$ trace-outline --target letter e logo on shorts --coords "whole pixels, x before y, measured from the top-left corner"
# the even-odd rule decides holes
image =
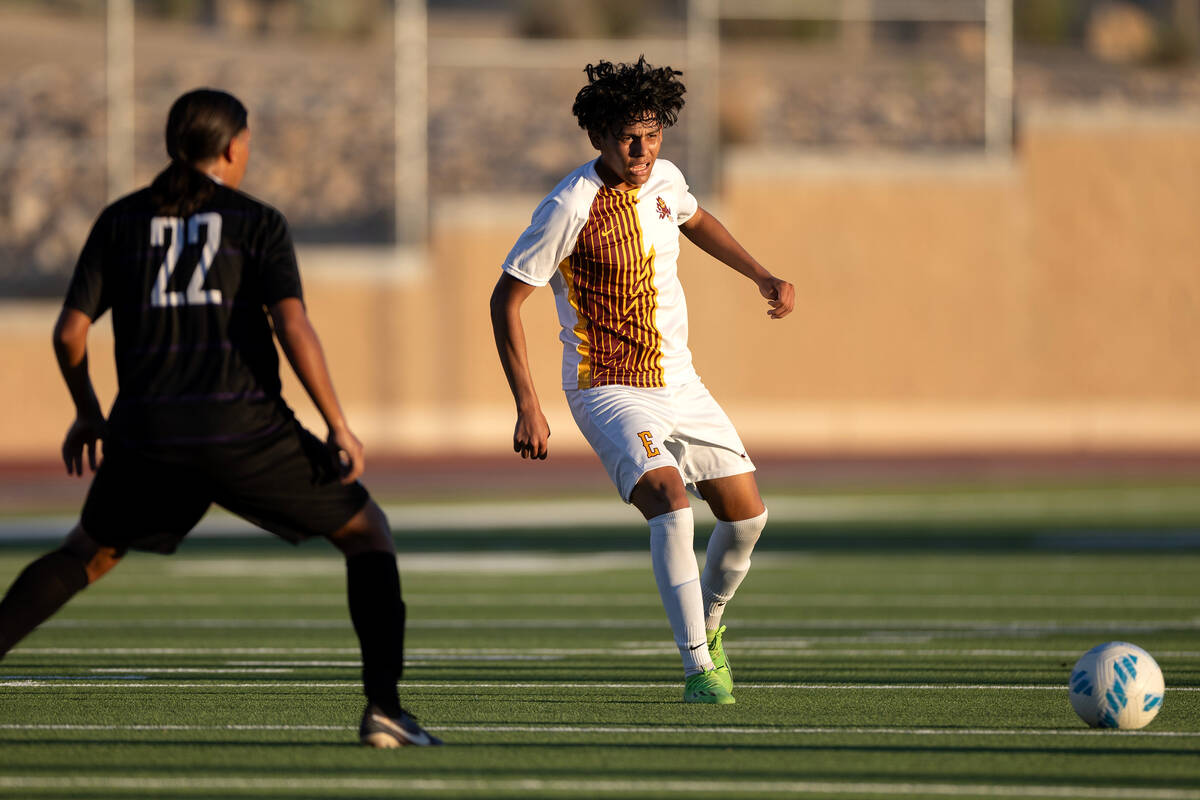
[[[652,439],[650,431],[642,431],[637,434],[646,450],[648,457],[652,458],[660,455],[661,451],[653,445]]]

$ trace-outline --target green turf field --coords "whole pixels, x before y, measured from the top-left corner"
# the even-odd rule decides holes
[[[372,752],[355,743],[360,700],[356,647],[346,611],[341,561],[323,541],[293,549],[270,538],[193,541],[171,559],[135,554],[0,663],[0,797],[565,797],[1110,798],[1182,800],[1200,795],[1200,549],[1186,529],[1118,530],[919,526],[909,520],[902,526],[775,524],[755,555],[755,567],[725,619],[738,703],[730,707],[683,706],[677,655],[655,591],[641,530],[406,532],[400,537],[401,565],[410,620],[406,703],[448,746]],[[1162,714],[1143,732],[1091,732],[1074,715],[1065,695],[1069,667],[1087,647],[1113,638],[1134,641],[1158,656],[1168,687]],[[43,545],[0,546],[0,583],[6,584]]]

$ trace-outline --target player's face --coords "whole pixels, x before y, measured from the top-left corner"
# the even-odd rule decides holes
[[[639,187],[647,182],[661,146],[662,138],[662,127],[657,121],[650,119],[627,124],[617,129],[600,134],[594,133],[590,134],[591,143],[600,151],[598,170],[609,187],[624,191],[628,191]]]

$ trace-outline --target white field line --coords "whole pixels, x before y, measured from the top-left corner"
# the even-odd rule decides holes
[[[1066,623],[1040,620],[1009,621],[989,620],[943,620],[837,619],[822,618],[790,620],[744,620],[739,623],[739,630],[752,629],[782,630],[831,629],[904,631],[915,633],[950,631],[989,634],[1044,632],[1058,633],[1187,631],[1200,630],[1200,618],[1184,620],[1105,620]],[[43,624],[41,628],[93,629],[100,628],[241,629],[341,629],[348,626],[347,620],[198,618],[194,619],[162,618],[138,619],[54,619]],[[408,623],[409,628],[432,629],[603,629],[665,628],[665,620],[567,619],[455,619],[416,619]]]
[[[234,661],[226,662],[229,666],[270,667],[275,666],[357,668],[361,667],[361,660],[327,661],[250,661],[242,662]],[[135,667],[125,667],[120,671],[142,671]],[[405,660],[406,665],[414,663],[413,659],[406,655]],[[552,659],[556,656],[547,656],[546,659]]]
[[[169,778],[104,776],[51,777],[19,776],[0,777],[0,788],[22,790],[50,789],[104,792],[183,792],[209,794],[227,792],[270,791],[296,794],[325,793],[387,792],[406,797],[415,793],[475,793],[479,796],[500,792],[522,795],[541,792],[587,797],[614,794],[658,795],[689,794],[736,796],[768,794],[833,796],[866,794],[913,797],[957,796],[1018,798],[1085,798],[1089,800],[1200,800],[1199,790],[1144,788],[1116,788],[1082,784],[1068,785],[949,783],[761,780],[757,781],[731,780],[608,779],[468,778],[421,778],[410,776],[391,778],[325,778],[231,777],[208,774],[198,776]]]
[[[829,523],[847,521],[893,522],[916,521],[1024,521],[1084,516],[1200,511],[1200,491],[1193,487],[1067,489],[1063,490],[1027,490],[892,494],[874,493],[767,497],[771,518],[778,522]],[[551,528],[564,526],[564,520],[576,525],[643,527],[646,523],[634,509],[609,498],[589,500],[526,500],[462,504],[423,504],[389,505],[384,508],[395,530],[495,529],[500,528]],[[693,506],[697,523],[708,525],[715,521],[706,505],[698,502]]]
[[[964,650],[942,649],[808,649],[801,645],[792,648],[740,646],[736,649],[740,655],[771,656],[798,658],[870,658],[874,657],[927,659],[932,658],[977,658],[1076,659],[1079,655],[1078,651]],[[111,673],[132,674],[251,674],[289,673],[306,668],[334,668],[359,669],[362,662],[356,658],[340,660],[270,660],[226,661],[224,667],[172,667],[156,665],[114,665],[86,668],[86,672],[98,675]],[[531,662],[546,662],[611,655],[613,648],[540,648],[533,651],[517,650],[409,650],[406,659],[408,665],[423,665],[444,663]],[[643,648],[617,648],[624,658],[665,658],[675,655],[675,648],[661,645]],[[97,651],[77,649],[65,654],[62,649],[47,648],[39,650],[21,650],[26,655],[53,654],[96,655]],[[1160,659],[1200,659],[1200,652],[1164,651],[1156,654]],[[188,655],[229,655],[221,651],[197,649]]]
[[[509,551],[486,553],[467,552],[407,554],[402,557],[400,565],[402,573],[499,574],[573,574],[612,570],[629,570],[650,567],[649,552],[592,552],[568,554],[530,550],[518,552]],[[271,558],[183,558],[168,560],[163,569],[168,574],[192,577],[259,577],[269,575],[274,578],[327,576],[344,580],[345,570],[344,560],[336,556],[324,557],[315,556],[306,558],[289,557]]]
[[[267,647],[189,648],[167,647],[135,648],[124,647],[108,648],[52,647],[38,648],[18,647],[11,652],[32,655],[151,655],[340,655],[350,655],[359,653],[358,648],[282,647]]]
[[[879,641],[875,638],[857,637],[806,637],[798,639],[738,638],[733,644],[727,643],[726,648],[732,647],[734,652],[761,653],[769,649],[785,650],[788,654],[813,656],[828,655],[865,656],[878,655],[908,657],[977,657],[981,658],[1002,657],[1027,658],[1076,658],[1083,653],[1077,650],[1058,650],[1001,648],[846,648],[812,647],[814,643],[821,644],[829,641],[871,643]],[[1180,650],[1155,650],[1155,658],[1192,659],[1200,658],[1200,651]],[[656,641],[622,642],[603,652],[625,652],[620,648],[649,649],[664,645]],[[674,654],[674,647],[668,644],[667,649]]]
[[[307,661],[249,662],[227,662],[226,667],[171,667],[147,665],[89,667],[85,671],[96,674],[113,673],[151,673],[240,674],[293,672],[296,668],[313,667],[336,668],[344,667],[357,669],[361,667],[361,660],[330,661],[311,660]],[[551,654],[542,655],[526,654],[460,654],[422,655],[409,653],[404,660],[407,665],[420,665],[453,662],[475,663],[480,662],[544,662],[562,660],[566,656]],[[653,655],[669,655],[668,651],[664,649]],[[611,651],[598,650],[596,654],[600,655]]]
[[[874,736],[885,735],[926,737],[949,736],[1070,736],[1160,738],[1200,738],[1200,731],[1101,730],[1082,727],[1065,729],[921,728],[852,726],[848,727],[820,726],[686,726],[652,725],[626,726],[543,724],[534,723],[501,725],[435,724],[423,726],[437,732],[593,734],[774,736],[785,735],[849,735]],[[333,732],[355,730],[351,725],[239,724],[202,725],[190,724],[112,724],[0,723],[0,730],[25,731],[133,732],[138,731],[156,732],[177,731],[212,732],[216,731],[245,732]]]
[[[811,639],[778,641],[738,642],[737,653],[819,657],[824,656],[864,657],[877,656],[925,658],[933,657],[1002,658],[1076,658],[1080,653],[1074,650],[969,649],[829,648],[813,648]],[[358,656],[357,648],[19,648],[12,652],[34,656],[58,655],[187,656],[226,656],[271,655],[280,656],[325,655]],[[618,643],[611,648],[411,648],[405,651],[414,657],[431,658],[482,655],[504,657],[526,655],[561,657],[608,655],[618,651],[624,656],[675,655],[675,646],[658,642]],[[228,661],[227,666],[289,666],[358,664],[358,661],[289,661]],[[1163,650],[1154,652],[1159,659],[1200,659],[1200,651]]]
[[[889,608],[1020,608],[1143,609],[1195,609],[1198,603],[1197,598],[1143,596],[1117,597],[1110,595],[994,595],[832,594],[796,594],[785,595],[750,595],[738,598],[738,608],[832,608],[885,606]],[[107,607],[177,606],[184,607],[244,605],[258,607],[343,607],[346,602],[345,593],[315,594],[276,593],[179,594],[163,593],[126,595],[88,596],[88,606]],[[659,608],[660,598],[656,595],[615,596],[592,594],[447,594],[431,595],[406,593],[404,599],[409,606],[456,607],[522,606]]]
[[[99,675],[110,673],[191,674],[203,675],[208,674],[274,674],[294,672],[298,664],[246,667],[172,667],[143,666],[135,667],[99,667],[87,668],[86,672],[93,673]]]
[[[901,522],[906,521],[1027,521],[1063,517],[1200,511],[1200,491],[1192,487],[1133,488],[1062,490],[1021,490],[986,492],[815,495],[767,497],[771,518],[777,522],[829,523],[847,521]],[[514,501],[456,505],[434,504],[389,505],[384,508],[394,529],[401,530],[529,528],[561,528],[566,520],[575,525],[644,527],[645,522],[634,509],[612,499],[589,500]],[[715,520],[704,503],[696,503],[693,508],[697,524],[711,525]]]
[[[641,571],[650,569],[648,549],[644,551],[598,551],[582,553],[565,553],[531,550],[489,552],[453,552],[406,554],[399,557],[402,574],[497,575],[564,575],[608,571]],[[292,578],[326,578],[340,586],[345,578],[344,561],[334,555],[297,556],[279,557],[205,558],[186,556],[158,562],[157,573],[170,580],[171,576],[261,579],[266,574],[279,583]],[[794,569],[798,567],[814,568],[812,553],[798,551],[755,554],[755,573]],[[1044,569],[1045,578],[1061,582],[1074,574],[1086,574],[1091,577],[1094,566],[1076,564],[1066,559],[1052,559]],[[974,572],[990,575],[993,568],[965,564],[955,567],[955,576],[923,577],[922,582],[928,586],[938,581],[949,587]],[[1026,572],[1028,578],[1038,577],[1035,565]]]
[[[906,650],[902,649],[812,649],[801,643],[790,646],[769,647],[737,645],[737,654],[756,655],[784,655],[802,657],[838,656],[843,657],[885,656],[889,658],[903,657],[926,659],[931,657],[1073,659],[1082,654],[1076,650],[1007,650],[995,649],[973,650],[935,649]],[[432,650],[428,649],[410,649],[405,652],[416,658],[428,659],[485,657],[518,658],[523,655],[545,658],[565,658],[610,655],[617,651],[624,657],[636,656],[643,657],[676,655],[675,645],[650,645],[640,648],[629,648],[618,644],[611,648],[549,648],[515,649],[486,648],[477,650],[463,649]],[[227,661],[227,666],[322,666],[359,665],[359,661],[265,661]],[[1200,651],[1155,651],[1158,659],[1200,659]]]
[[[361,688],[361,683],[355,681],[233,682],[157,682],[141,679],[137,676],[114,676],[107,680],[74,676],[44,676],[12,676],[0,681],[0,687],[17,688],[43,688],[47,687],[86,688],[180,689],[197,688]],[[1015,685],[1005,684],[924,684],[738,683],[739,690],[760,689],[806,691],[846,690],[861,691],[1042,691],[1067,692],[1066,684]],[[593,690],[600,688],[644,690],[677,689],[678,682],[563,682],[557,681],[515,682],[445,681],[428,682],[406,681],[402,685],[407,689],[500,688],[509,689],[568,689]],[[1168,693],[1200,691],[1200,687],[1168,687]]]
[[[1114,518],[1147,514],[1200,512],[1200,491],[1193,487],[1107,488],[1099,489],[983,491],[951,493],[855,494],[767,497],[771,517],[775,522],[808,523],[871,522],[890,523],[921,522],[1029,522],[1067,518]],[[614,499],[521,500],[494,502],[390,504],[383,507],[394,531],[485,530],[506,528],[541,529],[569,526],[618,527],[643,527],[646,523],[634,509]],[[78,521],[76,516],[61,515],[48,517],[19,517],[0,520],[0,539],[61,538]],[[261,535],[259,528],[222,510],[213,510],[202,521],[193,535]],[[697,522],[705,526],[715,521],[706,505],[698,502],[694,508]]]
[[[738,655],[781,656],[804,658],[844,657],[931,658],[987,658],[1076,659],[1080,654],[1075,651],[1010,651],[990,650],[974,652],[945,649],[902,650],[846,649],[815,650],[803,648],[771,648],[738,646]],[[541,648],[533,651],[515,650],[465,650],[449,651],[409,650],[406,659],[407,664],[426,664],[450,662],[542,662],[611,655],[613,648]],[[225,661],[225,667],[172,667],[141,665],[123,665],[86,668],[89,673],[197,673],[201,674],[290,672],[298,668],[360,668],[360,659],[332,660],[290,660]],[[661,658],[675,655],[675,647],[657,646],[639,649],[616,648],[624,658],[638,657]],[[1170,651],[1157,654],[1160,660],[1167,658],[1200,658],[1200,652],[1181,654]]]

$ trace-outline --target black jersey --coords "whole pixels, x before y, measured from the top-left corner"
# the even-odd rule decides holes
[[[110,434],[131,445],[201,445],[252,439],[276,431],[291,421],[292,412],[281,399],[278,358],[266,307],[286,298],[302,298],[298,268],[286,220],[280,212],[240,192],[218,185],[210,198],[187,218],[155,213],[148,188],[118,200],[104,210],[94,226],[79,259],[64,304],[95,319],[112,308],[119,392],[109,417]]]

